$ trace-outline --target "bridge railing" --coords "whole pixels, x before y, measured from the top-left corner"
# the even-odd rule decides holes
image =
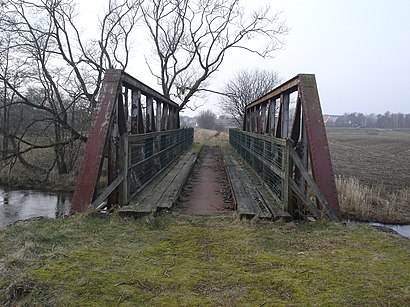
[[[180,129],[179,112],[179,105],[135,78],[118,69],[108,69],[105,74],[93,116],[93,123],[89,134],[84,156],[82,161],[72,202],[71,212],[84,212],[90,205],[95,208],[111,208],[116,205],[125,205],[170,163],[193,143],[193,129]],[[102,172],[103,168],[107,173],[106,187],[102,180]]]
[[[155,132],[137,135],[130,135],[128,138],[128,164],[126,177],[128,186],[127,190],[130,191],[128,195],[128,199],[132,199],[136,195],[162,171],[192,145],[194,134],[194,128],[184,128],[166,131]],[[129,202],[125,199],[125,203]]]
[[[301,159],[293,147],[293,141],[289,139],[276,138],[272,136],[243,131],[236,129],[229,129],[229,138],[231,146],[235,149],[254,171],[270,190],[271,194],[279,207],[284,210],[299,214],[310,215],[316,218],[321,218],[326,217],[337,222],[337,217],[331,209],[330,205],[311,175],[304,165]]]
[[[284,210],[288,211],[288,200],[289,156],[289,140],[271,137],[243,131],[236,129],[229,129],[229,139],[231,145],[253,169],[269,188],[277,204]]]

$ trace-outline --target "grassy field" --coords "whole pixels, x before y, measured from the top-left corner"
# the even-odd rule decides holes
[[[137,220],[87,215],[78,215],[63,219],[22,223],[0,230],[0,305],[11,306],[265,306],[408,306],[410,302],[410,241],[374,230],[368,226],[349,228],[340,225],[322,222],[300,224],[239,221],[235,215],[204,217],[187,216],[176,213],[165,213],[157,218],[149,217]]]

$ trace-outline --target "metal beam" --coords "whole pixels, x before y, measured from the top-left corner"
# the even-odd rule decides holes
[[[154,98],[154,99],[158,101],[159,100],[175,107],[179,108],[179,105],[168,98],[167,98],[155,90],[138,80],[124,72],[122,74],[122,81],[124,85],[130,87],[134,88],[138,88],[145,96],[149,96]]]
[[[251,108],[263,102],[273,98],[274,99],[278,98],[282,93],[287,93],[289,94],[293,92],[298,91],[297,90],[299,83],[299,77],[302,75],[298,75],[293,78],[289,80],[281,85],[277,87],[270,92],[263,96],[257,99],[246,106],[246,109]]]
[[[73,213],[85,211],[92,202],[97,183],[98,177],[102,163],[104,148],[107,141],[108,132],[112,122],[112,114],[117,101],[117,97],[120,90],[121,70],[116,70],[112,69],[107,71],[103,81],[101,91],[99,95],[97,108],[95,113],[92,127],[88,139],[84,157],[81,163],[80,171],[77,179],[76,186],[72,201],[71,212]]]

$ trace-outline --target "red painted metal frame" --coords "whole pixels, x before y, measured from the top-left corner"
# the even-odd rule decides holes
[[[307,145],[309,149],[311,166],[313,177],[320,190],[338,218],[341,217],[338,197],[331,160],[327,137],[324,125],[315,75],[311,74],[300,74],[284,83],[265,95],[246,106],[243,130],[250,132],[267,134],[281,138],[291,138],[296,144],[305,128],[307,135]],[[296,115],[291,127],[290,127],[288,115],[289,98],[290,94],[298,90],[298,95]],[[276,100],[280,100],[279,113],[275,122],[274,110],[271,109],[276,107]],[[285,126],[291,128],[291,131],[282,131]],[[299,111],[301,106],[302,113]]]
[[[341,216],[337,190],[334,175],[329,148],[319,97],[315,77],[314,75],[299,75],[300,82],[299,91],[303,105],[303,116],[305,120],[310,152],[311,166],[314,179],[323,194],[331,206],[335,214],[339,219]]]
[[[179,105],[143,83],[122,71],[110,68],[106,73],[99,96],[97,107],[94,111],[93,124],[88,139],[84,156],[81,165],[72,202],[71,213],[84,212],[93,201],[100,171],[104,157],[104,152],[108,157],[108,188],[118,180],[119,176],[124,176],[124,180],[127,180],[123,161],[124,151],[129,148],[122,148],[120,142],[121,137],[124,133],[139,134],[157,131],[179,129]],[[116,187],[109,196],[108,203],[114,205],[121,201]],[[141,95],[146,96],[146,113],[144,118],[143,111],[143,106],[141,102]],[[128,115],[129,98],[131,98],[131,119]],[[154,111],[154,101],[156,105],[156,115]],[[126,123],[130,123],[129,131]]]
[[[81,212],[85,211],[92,202],[103,157],[104,148],[107,140],[109,129],[111,124],[113,109],[115,105],[121,84],[121,70],[109,70],[106,73],[98,100],[97,110],[95,110],[92,128],[89,135],[85,152],[81,165],[72,201],[71,210],[72,213]]]

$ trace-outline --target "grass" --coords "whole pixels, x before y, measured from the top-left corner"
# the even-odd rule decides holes
[[[378,232],[367,226],[351,228],[323,222],[301,224],[239,221],[236,216],[196,217],[168,213],[158,217],[149,217],[138,220],[83,215],[78,215],[60,220],[28,222],[0,230],[0,305],[85,306],[235,306],[312,305],[341,306],[391,305],[402,306],[410,304],[410,286],[408,273],[410,269],[410,242],[393,235]]]
[[[336,181],[338,191],[341,210],[345,218],[349,218],[364,221],[372,221],[393,224],[410,224],[410,188],[405,188],[395,191],[390,191],[381,185],[371,187],[362,183],[356,178],[348,178],[338,177]]]

